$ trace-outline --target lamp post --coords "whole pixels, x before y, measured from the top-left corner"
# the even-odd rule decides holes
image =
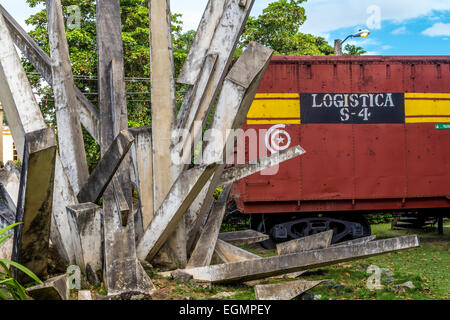
[[[352,34],[348,36],[342,41],[339,39],[335,40],[334,46],[335,48],[335,55],[337,56],[341,56],[342,54],[342,46],[346,40],[347,41],[350,38],[354,38],[359,37],[364,38],[369,36],[370,35],[370,31],[366,29],[365,30],[361,30],[354,34]]]

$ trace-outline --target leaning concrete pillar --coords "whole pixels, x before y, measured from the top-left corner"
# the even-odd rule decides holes
[[[74,88],[74,84],[68,46],[65,31],[64,19],[60,0],[46,0],[49,40],[52,62],[53,87],[55,103],[57,125],[60,130],[58,130],[59,152],[64,168],[75,193],[77,193],[86,182],[88,178],[88,169],[80,120],[79,112],[77,108],[78,103]]]
[[[100,141],[101,152],[104,156],[111,144],[120,131],[128,129],[128,125],[126,99],[121,25],[120,0],[97,0],[97,34],[99,69],[99,102],[101,118]],[[123,226],[120,217],[120,210],[114,196],[114,188],[110,183],[103,196],[104,224],[104,273],[106,289],[110,295],[130,291],[148,293],[154,288],[152,282],[145,273],[136,256],[134,217],[130,216],[125,227]],[[129,167],[131,167],[130,157],[126,157],[117,173],[123,193],[132,212],[132,199]]]
[[[23,265],[32,271],[39,277],[47,277],[48,252],[50,235],[54,181],[56,150],[56,139],[52,129],[43,129],[38,131],[26,134],[25,141],[25,146],[21,176],[21,180],[16,218],[16,222],[24,222],[15,229],[14,237],[13,260]],[[15,269],[15,277],[22,280],[27,278],[27,276]]]
[[[215,161],[224,162],[231,156],[234,149],[228,146],[234,145],[234,136],[231,131],[242,128],[247,114],[265,72],[269,64],[273,52],[274,51],[252,41],[242,55],[236,62],[225,79],[219,99],[217,103],[216,109],[211,127],[215,130],[214,134],[219,135],[225,143],[223,150],[217,150],[217,146],[213,143],[208,143],[204,149],[203,154],[203,161],[208,164]],[[225,164],[222,164],[215,173],[211,180],[210,184],[206,186],[193,205],[193,208],[200,208],[197,218],[188,237],[188,250],[196,242],[197,234],[204,217],[213,200],[213,193],[221,181],[221,177],[225,168]]]
[[[153,170],[164,174],[153,175],[154,185],[154,212],[158,209],[164,200],[183,167],[175,168],[172,164],[170,147],[176,114],[174,68],[172,44],[172,38],[170,4],[170,0],[149,0],[150,24],[150,54],[151,68],[152,122]],[[165,249],[169,257],[173,259],[172,263],[184,266],[187,262],[186,245],[186,235],[184,219],[181,219],[173,235],[169,236]]]

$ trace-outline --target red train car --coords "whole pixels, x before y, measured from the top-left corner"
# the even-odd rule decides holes
[[[256,174],[240,181],[233,186],[232,195],[238,211],[252,215],[252,228],[271,234],[274,241],[284,241],[329,229],[335,229],[334,242],[364,236],[370,233],[370,227],[361,213],[379,212],[447,210],[450,206],[450,56],[421,57],[377,56],[353,57],[273,57],[249,112],[244,130],[255,129],[266,134],[259,134],[258,151],[274,152],[298,145],[306,150],[307,154],[282,164],[275,176],[268,171]],[[248,142],[246,153],[249,160],[255,157]]]

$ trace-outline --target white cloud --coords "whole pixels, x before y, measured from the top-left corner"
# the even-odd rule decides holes
[[[436,23],[431,27],[423,31],[422,34],[432,37],[441,36],[450,36],[450,23]]]
[[[384,45],[380,48],[383,50],[388,50],[392,49],[392,46],[388,45]]]
[[[305,3],[306,13],[308,18],[301,31],[315,34],[328,32],[342,28],[354,28],[357,26],[365,26],[371,22],[367,9],[375,4],[380,7],[380,11],[382,21],[391,21],[400,23],[406,20],[423,16],[429,15],[434,11],[450,11],[450,1],[446,0],[376,0],[311,0]]]
[[[403,27],[398,28],[392,31],[392,34],[395,35],[402,35],[408,33],[407,29],[404,25]]]

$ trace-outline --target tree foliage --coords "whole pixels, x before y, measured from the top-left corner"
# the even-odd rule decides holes
[[[359,56],[366,53],[368,52],[362,48],[364,47],[362,47],[350,44],[347,44],[344,49],[345,50],[344,55],[351,56]]]
[[[263,10],[263,13],[257,17],[250,17],[244,31],[240,47],[244,47],[251,41],[255,41],[271,48],[279,55],[329,55],[333,54],[334,50],[326,41],[323,37],[317,37],[312,35],[299,32],[306,19],[305,9],[300,5],[307,0],[279,0],[269,4],[267,8]]]
[[[150,82],[149,19],[148,0],[121,0],[121,12],[122,34],[127,97],[128,114],[130,127],[151,125],[150,94],[151,89]],[[73,5],[79,6],[81,14],[81,28],[70,29],[66,27],[66,31],[75,83],[93,104],[97,105],[98,80],[97,73],[96,4],[96,0],[62,0],[65,21],[73,13],[67,9]],[[194,30],[183,34],[181,16],[180,14],[172,14],[172,31],[173,35],[175,74],[179,72],[186,58],[195,34]],[[51,87],[43,85],[31,64],[24,61],[26,70],[34,88],[41,97],[40,106],[48,123],[56,127],[55,111]],[[49,54],[49,48],[46,9],[32,15],[26,22],[34,28],[29,34],[41,47],[45,51]],[[99,147],[91,137],[84,131],[86,149],[89,165],[91,169],[95,166],[99,159]],[[45,0],[26,0],[31,7],[41,4],[45,5]]]

